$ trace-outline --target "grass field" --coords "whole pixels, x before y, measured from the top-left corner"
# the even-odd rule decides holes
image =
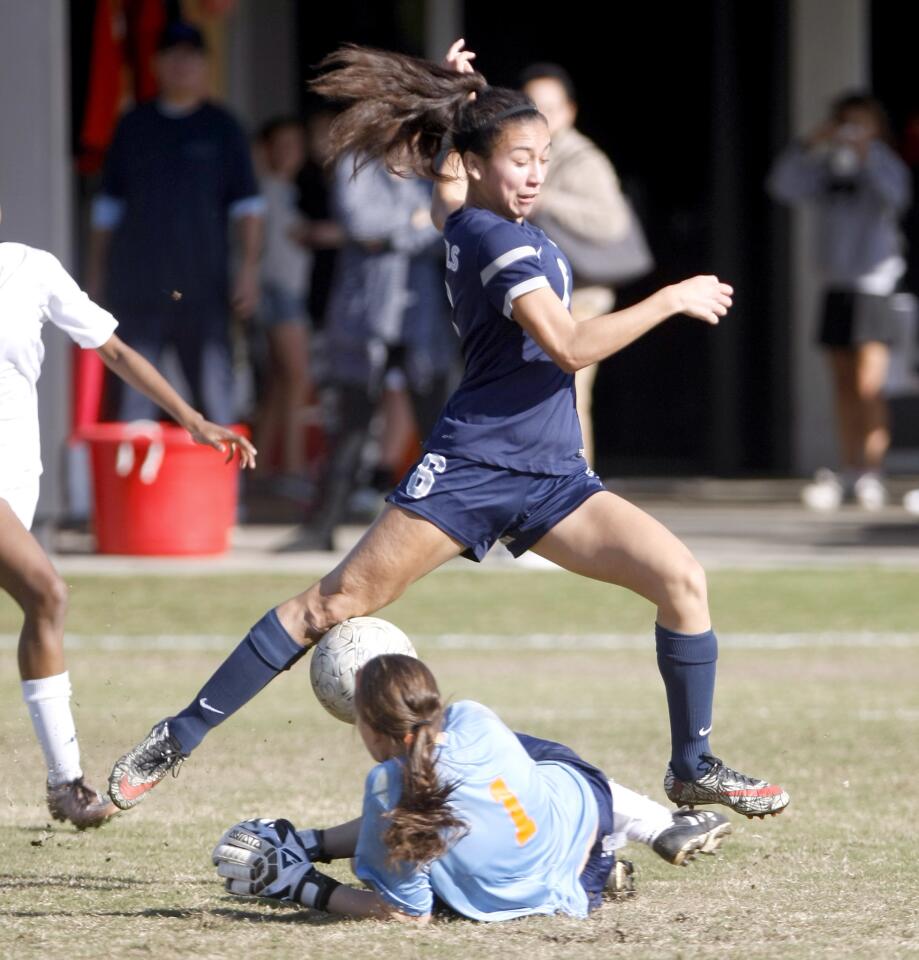
[[[720,855],[677,871],[643,848],[631,852],[640,869],[638,898],[606,905],[587,921],[541,918],[490,926],[459,921],[418,929],[340,921],[299,911],[237,901],[224,894],[209,863],[209,850],[226,825],[251,815],[286,815],[300,826],[325,825],[358,813],[362,781],[370,763],[353,730],[326,716],[311,698],[306,668],[292,670],[208,739],[175,780],[167,780],[141,807],[92,834],[49,825],[43,801],[43,769],[20,698],[10,649],[0,683],[0,753],[5,759],[0,816],[0,956],[20,958],[146,957],[247,958],[412,958],[761,957],[894,957],[919,955],[916,744],[919,740],[919,634],[914,574],[865,569],[827,572],[724,573],[711,576],[716,618],[723,636],[713,744],[730,763],[783,782],[794,798],[783,816],[763,822],[734,819],[735,832]],[[386,614],[414,635],[449,695],[482,699],[518,729],[564,740],[627,784],[658,797],[668,745],[664,697],[648,635],[647,650],[616,637],[647,634],[651,615],[646,604],[562,573],[445,573],[427,578]],[[86,774],[100,784],[114,759],[164,714],[185,704],[236,636],[270,604],[302,587],[301,577],[67,578],[72,584],[71,628],[81,641],[70,659]],[[560,650],[544,649],[533,635],[591,635]],[[13,605],[0,596],[0,634],[11,635],[19,626]],[[447,633],[489,638],[466,650],[438,638]],[[737,631],[758,636],[757,643],[731,642]]]

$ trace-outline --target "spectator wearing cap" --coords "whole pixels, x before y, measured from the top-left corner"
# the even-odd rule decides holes
[[[119,315],[123,338],[156,366],[166,346],[174,347],[195,404],[214,422],[227,423],[234,419],[230,326],[231,311],[244,318],[252,314],[257,301],[263,201],[259,194],[246,135],[229,111],[208,100],[208,58],[203,36],[197,28],[181,21],[169,23],[160,39],[155,65],[160,90],[157,100],[131,108],[120,120],[106,159],[101,189],[94,201],[88,287]],[[119,420],[147,419],[155,412],[145,397],[126,387],[112,410]],[[238,236],[239,265],[231,287],[229,260],[231,224]]]

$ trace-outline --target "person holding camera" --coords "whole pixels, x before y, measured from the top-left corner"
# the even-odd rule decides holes
[[[775,161],[766,184],[774,199],[793,205],[812,203],[817,211],[816,261],[825,290],[817,341],[825,349],[831,374],[842,463],[841,475],[823,467],[802,491],[803,503],[814,510],[833,511],[850,495],[865,510],[879,510],[888,500],[881,470],[890,439],[887,404],[883,394],[888,368],[890,345],[897,337],[898,316],[890,300],[907,268],[898,221],[912,201],[909,169],[893,150],[888,119],[882,105],[871,96],[855,93],[842,96],[833,103],[828,119],[807,138],[788,147]]]

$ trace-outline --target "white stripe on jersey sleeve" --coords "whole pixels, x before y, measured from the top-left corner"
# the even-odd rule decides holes
[[[500,271],[514,262],[525,257],[531,256],[538,257],[538,252],[533,246],[525,245],[507,251],[498,257],[482,270],[480,274],[483,287]]]
[[[445,286],[447,299],[451,308],[454,308],[454,303],[449,283],[445,279]]]
[[[544,276],[537,276],[528,279],[517,284],[508,290],[505,299],[503,311],[504,315],[509,319],[513,319],[512,314],[513,301],[517,298],[525,294],[537,289],[550,286],[548,279]]]

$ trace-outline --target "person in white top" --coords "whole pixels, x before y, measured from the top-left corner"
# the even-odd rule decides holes
[[[822,314],[817,339],[828,360],[833,389],[842,474],[822,468],[800,493],[805,506],[817,511],[834,511],[850,496],[865,510],[883,509],[889,497],[883,479],[883,464],[890,442],[889,414],[885,391],[891,346],[898,338],[902,314],[894,307],[894,297],[907,266],[899,221],[913,199],[909,169],[893,148],[888,118],[882,105],[872,97],[856,91],[834,101],[828,118],[810,136],[787,147],[774,162],[766,185],[773,198],[790,205],[810,204],[816,210],[815,263],[824,288]]]
[[[261,266],[261,301],[257,314],[268,348],[268,362],[264,374],[264,388],[260,398],[255,434],[257,445],[264,450],[278,448],[279,469],[274,478],[274,489],[282,493],[303,493],[305,463],[302,413],[309,394],[307,296],[313,255],[307,246],[308,223],[297,207],[296,178],[306,160],[306,138],[302,124],[294,117],[277,117],[265,123],[258,137],[260,162],[259,190],[265,202],[264,237]]]
[[[23,611],[24,619],[17,651],[23,695],[47,763],[47,801],[53,818],[70,821],[80,829],[98,825],[118,810],[111,802],[84,783],[74,723],[70,708],[70,684],[63,653],[64,621],[67,603],[67,588],[37,541],[29,532],[37,503],[41,470],[37,385],[44,353],[41,337],[44,324],[50,322],[64,331],[83,349],[95,349],[109,369],[127,383],[147,395],[191,434],[195,441],[226,452],[228,463],[237,452],[242,467],[254,466],[256,449],[243,437],[210,422],[181,399],[154,367],[115,335],[117,320],[90,300],[52,254],[19,243],[0,242],[0,588],[8,593]]]

